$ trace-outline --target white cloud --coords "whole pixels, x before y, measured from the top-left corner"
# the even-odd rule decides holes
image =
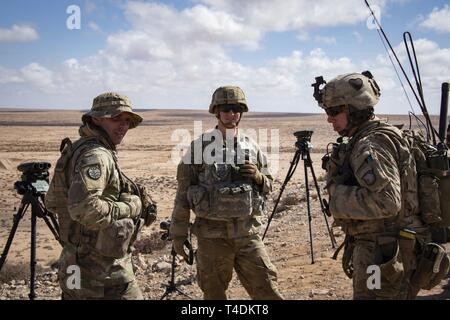
[[[86,0],[85,5],[83,9],[89,14],[93,13],[96,9],[97,11],[97,6],[94,2],[90,0]]]
[[[425,88],[434,88],[440,86],[442,82],[450,82],[450,48],[440,48],[436,42],[426,39],[416,39],[414,43],[421,74],[423,84]],[[407,59],[407,54],[403,44],[400,44],[394,48],[398,55],[404,66],[409,70],[409,63]]]
[[[45,91],[50,92],[55,86],[53,82],[53,72],[44,67],[37,63],[34,62],[27,65],[20,70],[22,78],[26,81],[35,86]]]
[[[336,45],[337,43],[336,38],[334,37],[317,36],[314,38],[315,42],[320,43],[327,45]]]
[[[89,29],[90,29],[95,32],[101,33],[102,31],[101,29],[95,22],[91,21],[88,24]]]
[[[236,15],[242,17],[247,24],[257,27],[265,31],[278,31],[278,32],[290,30],[300,31],[310,28],[343,25],[349,25],[366,20],[369,15],[369,11],[363,2],[358,0],[348,0],[337,3],[332,0],[318,0],[313,2],[308,0],[285,0],[281,1],[265,0],[202,0],[198,1],[207,5],[214,9],[222,10]],[[371,1],[371,5],[377,5],[383,8],[388,1],[384,0]]]
[[[16,83],[20,83],[24,82],[24,80],[20,75],[18,71],[10,69],[3,67],[0,64],[0,84]]]
[[[428,108],[431,114],[439,114],[441,86],[441,82],[450,82],[450,48],[440,48],[438,44],[428,39],[417,39],[414,43],[420,70],[424,93]],[[382,96],[380,104],[380,109],[384,113],[392,113],[395,105],[395,113],[406,113],[411,110],[404,92],[387,55],[378,55],[374,62],[367,61],[363,64],[372,71],[380,85],[382,92]],[[410,71],[410,67],[405,48],[402,42],[393,48],[398,56],[414,88],[416,88],[413,76]],[[394,60],[397,69],[399,73],[413,107],[417,113],[421,113],[411,90],[399,67]]]
[[[179,10],[171,6],[149,2],[127,2],[124,8],[126,17],[132,28],[111,34],[107,37],[106,46],[95,55],[82,59],[68,59],[58,68],[50,70],[39,64],[32,63],[17,71],[0,72],[0,83],[17,83],[24,82],[39,92],[52,93],[51,97],[60,96],[62,103],[80,106],[99,93],[106,91],[117,91],[128,94],[137,107],[170,108],[206,108],[214,89],[223,84],[236,84],[244,89],[252,109],[262,111],[294,111],[303,112],[320,111],[312,97],[311,84],[316,76],[323,75],[327,81],[339,74],[356,71],[371,70],[382,88],[383,96],[378,111],[405,113],[408,109],[389,61],[384,56],[368,57],[366,61],[353,61],[349,56],[328,53],[320,47],[309,51],[294,48],[291,52],[258,64],[243,64],[233,58],[236,50],[257,50],[268,32],[284,30],[315,39],[311,28],[360,22],[367,18],[367,9],[353,0],[331,5],[330,1],[320,0],[321,7],[308,1],[270,1],[266,0],[230,1],[209,0],[201,2],[190,8]],[[436,43],[422,39],[415,44],[427,89],[433,88],[450,74],[449,49],[439,47]],[[346,17],[346,21],[333,21],[338,11]],[[317,38],[316,40],[334,44],[335,38]],[[358,32],[353,34],[357,39],[361,36]],[[431,93],[432,101],[437,94]],[[404,54],[399,51],[400,56],[404,59]]]
[[[172,47],[178,53],[180,43],[189,45],[191,47],[197,44],[220,44],[226,46],[237,46],[247,49],[256,49],[262,36],[261,32],[258,29],[248,25],[240,18],[223,11],[213,10],[202,5],[199,5],[179,11],[166,5],[153,3],[131,2],[126,6],[125,13],[129,21],[133,24],[133,31],[136,31],[151,38],[166,42],[168,46]]]
[[[25,25],[18,25],[14,24],[11,29],[6,29],[0,28],[0,42],[28,42],[36,40],[40,37],[37,32],[33,27]]]
[[[310,40],[310,37],[308,32],[304,31],[299,31],[297,34],[296,38],[300,41],[303,42]]]
[[[433,10],[427,17],[420,25],[420,26],[434,30],[440,32],[450,32],[450,6],[446,4],[442,9],[434,8]]]
[[[352,34],[355,38],[358,43],[362,43],[363,42],[363,38],[361,34],[359,32],[355,31],[353,32],[352,33]]]

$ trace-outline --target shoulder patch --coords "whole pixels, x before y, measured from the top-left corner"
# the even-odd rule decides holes
[[[367,185],[373,185],[376,181],[376,177],[373,171],[371,170],[367,172],[366,172],[362,178],[364,180]]]
[[[94,166],[90,166],[87,170],[87,176],[90,178],[94,180],[98,180],[101,176],[102,174],[101,169],[99,165],[92,165]]]

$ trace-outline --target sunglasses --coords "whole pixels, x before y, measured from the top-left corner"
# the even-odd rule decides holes
[[[344,111],[346,106],[344,105],[340,105],[342,106],[338,106],[325,109],[326,114],[329,116],[334,117],[338,115],[339,114]]]
[[[219,107],[219,111],[227,113],[231,111],[233,111],[233,113],[241,113],[243,109],[241,108],[243,107],[237,104],[235,105],[230,105],[226,104],[228,105],[220,105]]]

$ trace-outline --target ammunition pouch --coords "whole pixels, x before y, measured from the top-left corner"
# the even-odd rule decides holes
[[[227,221],[231,219],[246,219],[250,217],[255,213],[259,213],[263,208],[264,199],[254,191],[252,185],[248,183],[227,182],[225,183],[217,183],[212,186],[209,192],[205,187],[198,185],[190,186],[188,189],[187,197],[191,207],[198,217],[215,220]]]
[[[382,262],[378,264],[380,268],[381,278],[381,286],[380,290],[376,290],[375,293],[377,297],[390,298],[398,298],[403,288],[404,268],[401,259],[398,241],[391,238],[394,241],[390,241],[384,244],[377,241],[376,252],[376,261],[381,258]]]
[[[449,258],[444,248],[435,243],[428,243],[423,245],[421,254],[420,255],[417,267],[411,279],[411,284],[421,289],[430,290],[441,282],[446,276],[449,270]]]
[[[188,188],[187,193],[187,198],[191,208],[195,213],[199,217],[206,217],[210,210],[209,195],[205,187],[198,185],[193,185]]]
[[[95,245],[95,248],[98,253],[104,256],[118,259],[124,257],[129,251],[130,245],[133,235],[135,228],[139,228],[139,222],[136,226],[131,218],[125,218],[113,222],[107,227],[99,231]]]

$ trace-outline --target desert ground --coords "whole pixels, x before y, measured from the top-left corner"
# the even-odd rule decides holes
[[[175,177],[177,149],[183,138],[188,142],[200,133],[198,127],[201,123],[203,132],[215,126],[215,119],[204,110],[140,110],[145,122],[137,128],[129,131],[124,141],[118,148],[121,167],[128,176],[148,186],[158,204],[158,219],[153,225],[143,230],[140,240],[136,244],[134,259],[138,281],[146,299],[159,299],[164,293],[171,269],[170,243],[161,239],[160,222],[170,217],[177,186]],[[351,282],[342,271],[340,255],[337,261],[330,258],[334,253],[313,182],[310,175],[312,230],[315,263],[311,265],[311,256],[303,163],[301,163],[284,191],[279,211],[275,214],[265,241],[269,254],[279,273],[278,286],[285,298],[295,300],[346,300],[352,298]],[[77,139],[82,111],[0,109],[0,251],[4,247],[13,223],[13,216],[17,211],[22,198],[14,188],[14,183],[21,179],[17,166],[25,162],[46,161],[52,164],[51,173],[58,157],[60,143],[63,138]],[[258,141],[269,153],[275,179],[274,190],[267,203],[270,214],[296,149],[293,133],[300,130],[313,130],[311,155],[315,172],[319,182],[321,196],[327,197],[324,187],[324,175],[320,160],[327,148],[328,143],[334,141],[337,137],[323,114],[250,113],[245,115],[240,125],[241,129],[254,129],[258,136]],[[30,222],[31,210],[29,209],[20,223],[5,265],[0,273],[0,299],[28,299],[30,240],[31,231]],[[38,299],[60,299],[60,292],[54,267],[61,249],[43,220],[39,218],[37,230],[37,275],[36,292]],[[180,288],[192,298],[201,299],[202,295],[195,278],[195,268],[177,260],[176,279]],[[440,285],[429,291],[422,291],[417,299],[450,299],[450,292]],[[228,292],[230,299],[250,299],[234,275]],[[409,123],[408,116],[388,116],[392,124]],[[332,227],[332,231],[339,245],[344,238],[341,229]],[[169,299],[188,299],[183,295],[171,294]],[[329,218],[328,223],[331,227],[333,221]],[[198,121],[194,131],[194,121]],[[446,278],[441,285],[448,283]]]

